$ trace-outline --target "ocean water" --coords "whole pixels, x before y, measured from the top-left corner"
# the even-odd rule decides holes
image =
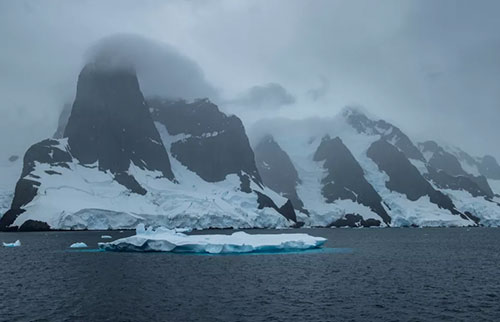
[[[0,233],[0,243],[21,240],[22,246],[17,248],[0,248],[0,321],[481,321],[500,321],[500,228],[446,228],[424,229],[401,228],[397,229],[311,229],[289,230],[328,238],[326,249],[302,253],[208,256],[155,253],[119,253],[69,250],[68,246],[75,242],[85,242],[94,250],[104,234],[119,238],[127,236],[133,232],[90,232]],[[248,233],[274,233],[266,230],[252,230]]]

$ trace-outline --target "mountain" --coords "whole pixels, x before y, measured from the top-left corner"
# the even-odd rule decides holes
[[[459,148],[452,146],[445,146],[444,149],[451,154],[453,154],[459,161],[464,170],[471,174],[477,176],[481,175],[485,177],[489,180],[495,180],[500,181],[500,166],[497,161],[493,156],[488,155],[481,157],[474,157]]]
[[[365,178],[363,170],[352,154],[339,137],[332,139],[328,136],[324,136],[313,157],[314,162],[324,161],[323,167],[326,171],[326,175],[321,180],[322,186],[322,193],[327,203],[332,203],[339,199],[344,200],[350,200],[363,205],[369,208],[379,216],[385,224],[390,225],[391,219],[382,204],[382,199],[372,186]],[[380,225],[380,221],[371,219],[359,223],[363,226]],[[337,219],[343,221],[348,218]],[[339,223],[335,222],[331,225],[336,225]]]
[[[472,195],[476,197],[481,196],[492,198],[494,194],[485,176],[475,176],[466,172],[463,168],[457,157],[443,148],[433,141],[427,141],[419,144],[419,146],[428,163],[427,168],[428,171],[426,175],[427,179],[432,181],[439,187],[443,189],[462,190],[468,191]]]
[[[189,169],[206,181],[211,182],[222,181],[228,174],[248,175],[257,185],[262,185],[262,181],[258,172],[254,159],[254,154],[247,137],[241,120],[235,116],[228,116],[220,112],[217,106],[207,99],[197,100],[191,103],[181,100],[169,100],[153,99],[148,101],[153,119],[166,127],[170,136],[177,136],[178,140],[170,143],[170,150],[173,156]]]
[[[291,201],[295,209],[304,213],[308,214],[307,210],[304,209],[304,205],[298,196],[296,189],[297,184],[301,183],[296,170],[289,157],[274,140],[271,136],[265,136],[255,148],[255,159],[258,170],[262,177],[264,184]]]
[[[253,149],[242,122],[237,116],[225,114],[207,98],[190,101],[157,97],[144,98],[134,69],[111,67],[101,63],[90,63],[83,68],[78,78],[76,96],[73,105],[64,106],[54,138],[43,140],[31,146],[22,158],[14,156],[0,162],[0,170],[3,180],[0,186],[0,230],[24,230],[133,229],[140,223],[173,228],[279,228],[304,226],[311,227],[493,226],[500,226],[500,166],[492,156],[474,157],[459,149],[432,141],[416,143],[397,126],[367,114],[357,108],[345,108],[337,117],[299,120],[276,119],[260,121],[252,131]]]
[[[297,224],[294,210],[290,202],[263,185],[243,125],[237,117],[226,115],[206,99],[187,104],[183,101],[161,102],[151,101],[151,107],[143,96],[135,72],[129,68],[111,69],[98,64],[87,64],[79,75],[75,100],[62,139],[47,139],[35,144],[26,151],[21,177],[17,182],[11,207],[0,220],[0,230],[88,229],[116,229],[135,228],[138,223],[171,227],[216,228],[289,227]]]
[[[389,142],[403,152],[407,158],[421,161],[425,161],[423,156],[417,147],[412,142],[409,137],[405,134],[397,127],[383,120],[373,120],[367,117],[363,112],[356,108],[348,108],[343,111],[343,115],[347,123],[349,124],[360,133],[363,133],[369,135],[380,135],[383,140]]]
[[[136,193],[143,194],[147,192],[128,172],[131,163],[143,170],[158,171],[161,176],[173,182],[174,178],[170,165],[170,160],[149,112],[144,98],[140,90],[138,81],[134,72],[125,69],[113,70],[106,70],[97,65],[88,64],[84,67],[79,76],[76,97],[64,133],[71,155],[84,165],[97,164],[99,171],[108,171],[114,175],[116,181]]]
[[[256,166],[254,153],[251,147],[242,122],[239,118],[233,115],[229,116],[221,112],[218,107],[207,99],[199,99],[189,103],[183,100],[149,99],[150,111],[164,142],[168,142],[168,150],[172,156],[190,171],[195,173],[206,182],[219,182],[231,175],[238,175],[240,182],[240,190],[247,193],[255,192],[258,196],[259,207],[269,207],[275,210],[288,219],[296,222],[295,212],[289,201],[279,207],[272,199],[267,196],[272,190],[266,192],[254,190],[253,185],[261,191],[265,187]]]
[[[253,132],[257,160],[261,160],[261,174],[264,182],[281,194],[297,192],[295,198],[303,202],[301,207],[294,206],[298,210],[305,209],[297,214],[299,219],[312,226],[472,226],[476,225],[495,226],[500,225],[500,198],[496,197],[491,179],[469,173],[463,168],[459,159],[433,142],[425,142],[417,146],[402,130],[388,122],[370,117],[358,108],[347,108],[334,118],[298,120],[275,119],[261,122],[254,127]],[[273,162],[269,152],[259,152],[262,145],[269,145],[280,152],[279,162]],[[291,178],[286,185],[276,185],[285,177]]]

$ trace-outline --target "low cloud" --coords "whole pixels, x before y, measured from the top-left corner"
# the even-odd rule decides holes
[[[290,105],[295,103],[295,97],[291,94],[281,85],[277,83],[270,83],[263,85],[253,86],[237,98],[229,102],[229,104],[242,106],[246,108],[259,109],[278,109],[286,105]]]
[[[324,76],[320,76],[319,78],[320,82],[319,86],[311,89],[307,91],[307,96],[311,98],[313,101],[317,101],[323,97],[327,94],[330,87],[330,83],[328,79]]]
[[[190,100],[198,98],[204,98],[217,99],[217,92],[213,86],[206,81],[203,71],[195,61],[182,54],[175,48],[165,43],[158,42],[141,36],[128,34],[117,34],[102,39],[89,50],[86,55],[87,62],[102,64],[109,68],[133,68],[137,73],[141,88],[145,96],[158,96],[172,98],[180,98]]]

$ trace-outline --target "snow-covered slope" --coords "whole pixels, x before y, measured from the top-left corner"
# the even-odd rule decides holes
[[[76,98],[62,139],[48,139],[35,144],[26,152],[22,174],[16,185],[16,192],[10,208],[0,220],[0,228],[10,230],[81,229],[117,229],[134,228],[140,223],[167,227],[214,228],[276,228],[296,225],[296,216],[290,202],[264,186],[256,169],[253,153],[240,120],[235,117],[228,117],[219,111],[216,106],[205,100],[186,105],[173,123],[168,119],[171,109],[161,107],[158,111],[166,113],[160,122],[154,123],[150,108],[141,93],[135,73],[128,69],[102,69],[95,65],[87,65],[80,74]],[[226,136],[202,130],[217,125]],[[192,118],[193,111],[202,115],[207,113],[214,118]],[[184,123],[182,132],[175,128],[180,122]],[[232,153],[238,153],[237,159]]]
[[[375,121],[369,118],[357,109],[348,108],[335,118],[313,119],[296,121],[280,119],[259,122],[252,131],[255,142],[259,143],[259,137],[270,135],[273,139],[289,157],[298,174],[297,194],[310,216],[300,215],[308,225],[332,225],[340,221],[347,225],[346,214],[359,216],[366,220],[371,219],[385,222],[371,209],[363,205],[356,194],[346,193],[338,194],[335,200],[328,200],[324,193],[325,187],[325,178],[332,174],[325,167],[324,160],[315,161],[314,156],[324,136],[340,139],[363,170],[363,176],[381,197],[383,207],[391,219],[389,226],[469,226],[479,224],[491,226],[499,226],[500,207],[494,200],[486,199],[485,195],[475,195],[456,187],[444,189],[433,182],[427,175],[431,167],[422,153],[403,132],[391,124],[381,120]],[[342,183],[340,189],[346,192],[350,183]],[[345,172],[347,168],[345,164],[333,171]],[[333,184],[341,182],[332,180]],[[362,225],[360,220],[357,225]]]
[[[134,193],[114,180],[112,173],[99,171],[97,164],[84,166],[75,162],[68,163],[68,168],[39,163],[29,176],[38,176],[37,180],[40,184],[36,198],[24,207],[24,211],[12,224],[19,227],[29,219],[47,223],[53,229],[119,229],[134,228],[140,223],[169,227],[216,228],[239,227],[243,228],[260,227],[267,228],[286,227],[291,224],[282,216],[271,208],[258,209],[257,195],[243,192],[239,190],[240,181],[237,175],[230,175],[223,181],[215,183],[207,183],[181,165],[176,160],[172,160],[173,167],[178,183],[160,177],[162,173],[145,170],[131,164],[128,171],[147,192],[145,195]],[[286,202],[274,193],[259,188],[252,182],[250,187],[272,196],[284,203]],[[69,146],[61,144],[57,147],[66,151]],[[48,171],[57,171],[57,174],[49,174]]]
[[[480,157],[476,157],[472,156],[461,149],[455,146],[447,145],[443,145],[443,149],[449,153],[454,155],[459,161],[462,167],[466,172],[475,176],[479,176],[481,175],[485,177],[489,180],[500,180],[500,166],[497,160],[493,156],[487,155]]]
[[[140,223],[171,228],[275,228],[301,225],[334,227],[411,226],[468,226],[475,225],[500,226],[500,167],[493,157],[474,158],[461,150],[428,141],[418,146],[399,128],[383,120],[372,118],[356,108],[347,108],[335,118],[310,119],[297,121],[277,119],[260,122],[253,130],[255,153],[252,148],[241,120],[233,115],[226,115],[207,99],[192,101],[144,98],[134,71],[128,69],[111,69],[91,64],[85,67],[79,77],[76,98],[65,126],[66,115],[62,116],[57,139],[44,140],[31,146],[22,159],[0,160],[0,212],[5,213],[0,219],[0,229],[12,230],[81,229],[117,229],[134,228]]]

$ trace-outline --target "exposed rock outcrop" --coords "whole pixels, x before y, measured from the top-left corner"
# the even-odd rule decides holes
[[[391,219],[382,205],[382,199],[380,196],[364,177],[364,171],[347,147],[343,143],[341,139],[337,137],[332,139],[328,136],[323,138],[314,156],[314,161],[324,161],[323,167],[327,170],[327,174],[322,180],[323,187],[322,194],[326,198],[326,202],[331,203],[338,199],[348,199],[366,206],[381,217],[386,224],[390,224]]]

